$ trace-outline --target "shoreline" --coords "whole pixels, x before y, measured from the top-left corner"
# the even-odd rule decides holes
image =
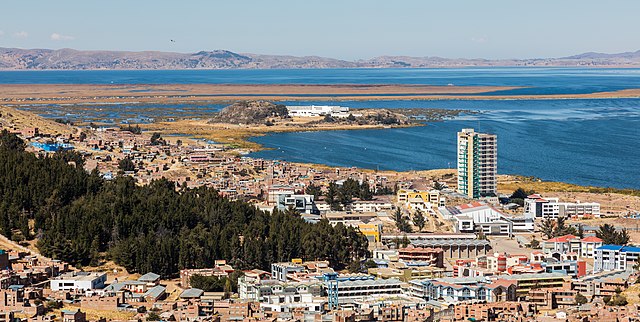
[[[157,132],[168,135],[172,139],[181,137],[194,139],[197,138],[209,139],[217,143],[230,145],[234,149],[248,149],[250,153],[270,149],[250,140],[251,138],[263,136],[275,133],[313,132],[330,131],[363,130],[370,130],[390,128],[404,128],[426,126],[428,123],[418,122],[400,125],[378,125],[324,124],[316,124],[310,127],[304,124],[294,125],[277,125],[273,126],[257,125],[243,125],[224,123],[210,123],[206,120],[181,120],[170,122],[158,122],[139,125],[145,132]]]
[[[517,188],[532,189],[539,193],[552,192],[574,192],[600,194],[613,193],[636,197],[640,197],[640,189],[630,188],[603,187],[582,185],[564,182],[548,181],[529,176],[514,174],[498,174],[498,187],[501,192],[512,192]],[[66,135],[77,132],[81,127],[75,126],[63,125],[42,117],[34,113],[0,105],[0,111],[14,114],[14,121],[23,126],[40,126],[45,130]],[[418,126],[428,126],[428,123],[411,123],[407,125],[387,126],[371,125],[366,127],[332,126],[314,130],[295,128],[291,128],[284,130],[258,133],[254,132],[235,134],[238,135],[230,139],[230,144],[239,143],[241,138],[248,143],[258,145],[257,143],[249,141],[247,139],[272,133],[316,131],[349,130],[367,129],[372,130],[386,128],[402,128]],[[386,173],[398,175],[432,175],[436,173],[455,173],[456,169],[428,169],[403,171],[389,170],[380,170],[357,167],[358,170],[369,173]],[[195,133],[185,133],[184,129],[180,132],[175,132],[176,135],[168,135],[163,138],[170,140],[185,138],[192,140],[207,138],[206,135],[199,135]],[[326,165],[315,163],[284,161],[293,164],[320,169],[333,169],[337,168],[346,169],[352,167]],[[177,123],[175,122],[150,123],[149,125],[167,123]],[[151,129],[143,127],[147,131],[151,131]],[[221,125],[213,123],[208,125]]]
[[[497,95],[491,93],[524,88],[522,87],[486,86],[451,86],[356,84],[322,85],[276,84],[261,85],[223,84],[164,84],[160,85],[148,84],[133,85],[129,84],[96,85],[78,84],[11,84],[0,86],[0,103],[16,106],[61,104],[76,105],[89,104],[94,105],[105,104],[142,104],[146,103],[167,104],[216,104],[247,100],[288,101],[330,101],[334,102],[347,101],[409,100],[414,101],[453,100],[542,100],[565,99],[605,99],[640,98],[640,87],[615,91],[574,94],[541,94]]]

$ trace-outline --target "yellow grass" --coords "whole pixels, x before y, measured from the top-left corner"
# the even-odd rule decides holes
[[[156,132],[163,134],[183,134],[193,137],[199,137],[209,139],[219,143],[228,144],[238,148],[254,150],[258,150],[262,148],[259,144],[252,142],[246,140],[251,137],[260,136],[268,133],[285,132],[317,131],[336,130],[371,129],[380,129],[386,127],[381,125],[336,124],[327,123],[315,124],[308,124],[317,119],[311,118],[304,120],[298,117],[291,120],[278,121],[274,126],[268,126],[260,124],[243,125],[239,124],[217,123],[208,123],[208,120],[180,120],[172,122],[162,122],[140,125],[145,131]],[[421,124],[412,124],[408,126],[418,126]]]
[[[21,130],[25,128],[38,127],[41,133],[46,133],[55,135],[60,134],[64,134],[66,135],[76,133],[76,128],[49,120],[30,112],[18,110],[14,108],[0,105],[0,124],[2,124],[2,128],[10,130]]]
[[[87,314],[87,320],[97,320],[104,317],[107,321],[116,320],[122,320],[127,321],[135,318],[136,314],[131,312],[112,311],[98,310],[86,308],[82,308],[81,311]],[[69,310],[76,311],[79,307],[71,306],[62,308],[65,310]],[[60,316],[60,310],[53,311],[58,315],[56,316]]]

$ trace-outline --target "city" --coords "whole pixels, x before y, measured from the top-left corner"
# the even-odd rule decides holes
[[[640,322],[640,33],[640,1],[542,0],[526,4],[513,1],[337,1],[214,1],[198,0],[24,1],[3,1],[0,23],[0,322],[132,322],[155,321],[196,322],[552,322]]]
[[[265,212],[279,211],[318,226],[323,221],[332,226],[353,227],[367,239],[366,255],[339,269],[331,265],[334,261],[295,257],[263,267],[234,266],[238,259],[212,258],[212,266],[179,269],[179,273],[144,271],[132,274],[99,256],[87,269],[39,254],[19,230],[1,242],[0,263],[2,270],[0,305],[8,322],[18,317],[33,321],[55,320],[57,311],[66,320],[129,320],[139,318],[185,321],[273,320],[400,321],[461,321],[473,318],[489,321],[519,321],[587,317],[619,319],[637,312],[626,306],[628,289],[636,283],[639,248],[625,245],[632,241],[628,232],[608,223],[598,225],[605,218],[632,217],[639,208],[619,210],[610,203],[570,200],[517,189],[511,195],[498,192],[498,164],[498,136],[462,128],[449,144],[458,146],[457,170],[412,172],[375,171],[355,168],[331,168],[238,156],[224,145],[199,140],[165,139],[159,135],[123,128],[67,127],[75,134],[55,135],[36,128],[12,128],[3,135],[15,135],[25,141],[26,150],[42,157],[71,152],[84,157],[84,169],[96,172],[106,181],[128,176],[143,186],[165,178],[172,178],[176,189],[195,189],[202,186],[211,187],[230,200],[242,200]]]

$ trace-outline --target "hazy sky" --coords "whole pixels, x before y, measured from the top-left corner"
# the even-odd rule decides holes
[[[109,50],[153,50],[187,52],[220,49],[242,52],[270,54],[317,55],[352,60],[383,55],[438,56],[453,58],[522,58],[566,56],[588,51],[609,52],[635,51],[640,49],[640,0],[593,1],[589,0],[543,0],[529,1],[507,0],[442,0],[438,1],[418,0],[395,1],[359,0],[258,0],[210,1],[188,0],[173,1],[157,0],[3,0],[0,6],[0,47],[100,49]]]

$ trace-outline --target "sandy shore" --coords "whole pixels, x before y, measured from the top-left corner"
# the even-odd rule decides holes
[[[325,123],[309,124],[313,119],[294,118],[287,121],[280,121],[272,126],[268,126],[260,124],[247,125],[223,123],[208,123],[208,119],[196,120],[181,120],[169,122],[159,122],[139,125],[146,131],[157,132],[164,134],[170,134],[174,137],[177,136],[204,138],[217,142],[231,145],[232,147],[256,151],[263,149],[261,145],[247,140],[252,137],[261,136],[271,133],[293,132],[347,130],[376,129],[388,128],[392,126],[374,125],[342,124]],[[396,125],[391,127],[402,127],[421,126],[424,124],[418,123],[411,123],[407,125]]]
[[[331,100],[335,101],[348,100],[448,100],[455,99],[476,100],[553,99],[608,98],[640,98],[640,88],[609,92],[582,94],[537,95],[491,95],[492,92],[515,89],[519,87],[461,86],[384,85],[249,85],[185,84],[145,85],[93,85],[59,84],[50,85],[34,84],[0,85],[0,102],[12,104],[45,104],[49,103],[66,104],[93,103],[132,103],[136,102],[169,104],[182,102],[197,103],[216,103],[243,100]]]

